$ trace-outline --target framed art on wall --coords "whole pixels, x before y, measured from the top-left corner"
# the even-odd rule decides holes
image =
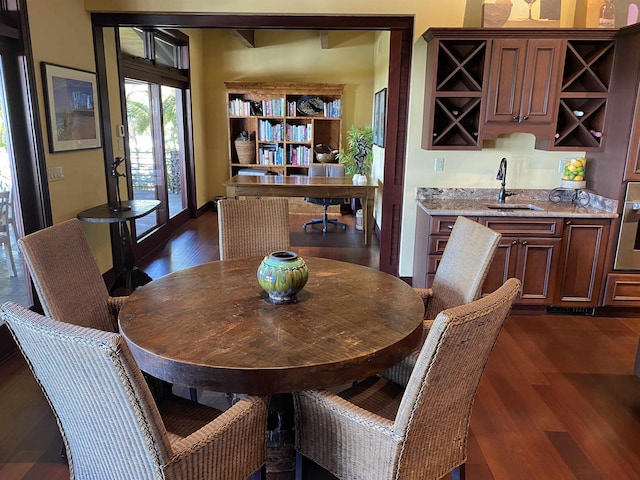
[[[54,153],[97,148],[101,148],[100,122],[98,113],[96,73],[42,62],[41,64],[49,141],[49,152]]]
[[[387,104],[386,100],[387,94],[387,88],[383,88],[383,89],[375,93],[374,100],[373,138],[373,143],[380,147],[384,147],[385,143],[386,110]]]

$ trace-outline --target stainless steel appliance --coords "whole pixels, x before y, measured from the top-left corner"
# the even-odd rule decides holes
[[[620,232],[618,240],[614,265],[614,270],[640,270],[640,182],[628,182],[622,216]]]

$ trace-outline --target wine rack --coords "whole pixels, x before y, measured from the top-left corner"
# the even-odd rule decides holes
[[[481,124],[481,108],[487,44],[486,39],[456,39],[446,40],[435,40],[434,49],[437,61],[434,74],[429,81],[427,98],[432,98],[431,109],[425,115],[425,130],[423,134],[423,147],[439,149],[481,149],[479,132]]]
[[[569,40],[567,44],[554,144],[557,149],[598,150],[602,148],[606,134],[605,117],[611,77],[613,67],[614,41]]]

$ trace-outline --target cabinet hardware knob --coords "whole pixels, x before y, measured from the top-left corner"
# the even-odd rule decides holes
[[[520,243],[524,246],[525,246],[529,243],[526,241],[527,240],[523,241]]]
[[[570,220],[566,220],[565,224],[567,225],[571,225],[571,221]]]
[[[519,121],[519,117],[518,115],[514,115],[512,119],[513,119],[514,122],[518,122]]]
[[[450,231],[451,229],[452,231],[453,225],[447,225],[447,227]]]
[[[517,245],[518,241],[517,240],[513,240],[511,245],[513,246]]]
[[[530,115],[526,115],[523,117],[523,120],[526,120],[524,121],[528,120],[529,116]]]

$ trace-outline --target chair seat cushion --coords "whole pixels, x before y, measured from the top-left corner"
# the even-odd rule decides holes
[[[166,429],[169,439],[172,444],[182,440],[214,420],[223,413],[217,409],[190,401],[174,395],[170,395],[158,404],[158,408]]]
[[[370,377],[339,393],[338,396],[368,411],[376,414],[391,421],[394,421],[404,392],[404,388],[381,377]]]

